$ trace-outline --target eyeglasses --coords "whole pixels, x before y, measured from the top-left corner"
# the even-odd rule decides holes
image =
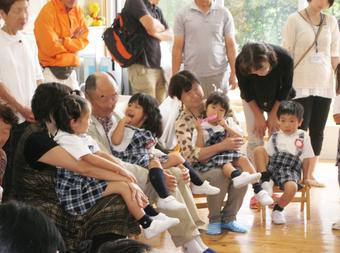
[[[98,100],[102,102],[109,102],[110,100],[115,101],[119,100],[118,99],[118,95],[119,96],[116,92],[115,94],[109,95],[103,95],[97,96],[96,95],[95,100]]]

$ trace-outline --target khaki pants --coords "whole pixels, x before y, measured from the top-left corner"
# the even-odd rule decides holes
[[[164,75],[164,71],[162,69],[148,68],[143,65],[137,64],[132,64],[128,69],[128,79],[131,84],[132,88],[132,93],[134,94],[138,93],[143,92],[152,96],[155,97],[160,104],[165,98],[167,90],[166,87],[166,80]]]
[[[216,75],[204,77],[198,77],[198,79],[204,92],[204,96],[205,98],[209,97],[210,94],[215,91],[215,86],[216,88],[216,89],[220,89],[227,93],[228,91],[228,78],[227,80],[228,75],[227,72],[225,72],[221,73]]]
[[[75,89],[79,90],[79,84],[77,80],[77,77],[76,72],[74,69],[68,79],[62,80],[55,77],[48,67],[44,69],[43,74],[44,78],[44,82],[55,82],[69,86],[72,90],[76,90]]]
[[[217,187],[221,190],[219,194],[207,197],[208,207],[209,213],[208,217],[210,223],[222,222],[226,223],[230,221],[236,220],[236,216],[243,202],[243,199],[247,190],[247,186],[239,189],[235,189],[231,183],[230,179],[225,177],[221,168],[215,168],[217,169],[212,169],[206,172],[198,172],[202,179],[209,181],[211,185]],[[225,204],[223,207],[223,202],[227,193],[229,193]]]
[[[188,185],[183,181],[181,173],[179,168],[171,168],[169,172],[176,177],[178,186],[175,192],[172,192],[172,194],[178,201],[186,204],[187,208],[185,209],[171,211],[167,210],[158,210],[171,217],[175,217],[181,220],[179,225],[172,227],[168,230],[174,243],[176,247],[183,246],[187,242],[191,240],[200,235],[197,226],[204,224],[204,223],[199,217],[198,211],[195,204],[191,191]],[[150,203],[154,203],[158,197],[158,195],[155,191],[151,184],[148,180],[148,170],[137,165],[125,163],[124,167],[135,175],[138,181],[138,184],[149,198]]]

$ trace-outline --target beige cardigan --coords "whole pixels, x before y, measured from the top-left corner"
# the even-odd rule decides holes
[[[334,86],[334,72],[331,63],[331,57],[339,56],[339,32],[336,18],[332,16],[326,15],[322,29],[318,39],[318,51],[323,54],[322,63],[312,63],[312,57],[315,52],[315,47],[312,48],[296,68],[294,71],[293,83],[293,87],[298,88],[330,88]],[[307,49],[313,42],[315,38],[315,34],[312,29],[311,25],[306,21],[296,12],[290,15],[284,27],[283,34],[283,45],[292,55],[294,59],[294,64],[298,61]],[[318,27],[314,27],[315,33]]]

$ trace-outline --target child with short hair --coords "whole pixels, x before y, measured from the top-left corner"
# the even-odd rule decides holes
[[[272,214],[272,220],[274,224],[285,224],[286,220],[282,210],[289,204],[295,195],[296,191],[302,186],[299,183],[301,179],[301,173],[303,170],[303,181],[306,185],[311,176],[308,173],[308,167],[309,161],[314,155],[309,135],[303,130],[297,129],[302,125],[304,109],[302,105],[294,101],[281,101],[280,105],[277,112],[278,121],[280,130],[272,135],[265,147],[261,146],[257,147],[254,152],[254,159],[257,170],[262,173],[261,179],[267,190],[272,192],[272,187],[274,183],[284,192],[275,205]]]
[[[240,188],[252,183],[256,198],[263,205],[269,205],[273,203],[273,200],[269,194],[263,189],[259,183],[259,181],[261,174],[256,172],[255,168],[251,164],[246,156],[242,155],[240,151],[224,151],[212,157],[206,162],[200,162],[193,164],[194,168],[201,171],[206,171],[218,167],[222,167],[225,176],[231,178],[235,188]],[[243,137],[239,133],[229,127],[227,122],[225,119],[229,111],[229,100],[226,94],[219,91],[215,91],[209,96],[206,102],[206,113],[207,119],[202,124],[202,120],[197,120],[196,124],[196,128],[193,132],[193,136],[192,140],[196,146],[201,147],[213,145],[222,141],[228,137]]]
[[[338,64],[338,65],[335,72],[336,76],[336,95],[333,106],[333,116],[334,120],[338,126],[340,123],[340,64]],[[338,182],[340,187],[340,130],[339,128],[338,147],[337,152],[336,165],[338,168]],[[340,230],[340,220],[337,221],[337,222],[332,225],[332,228],[338,230]]]
[[[95,204],[97,200],[104,197],[115,193],[121,195],[125,202],[129,211],[144,229],[145,238],[150,238],[157,235],[175,225],[179,224],[179,219],[175,218],[171,218],[162,213],[158,213],[148,202],[145,195],[143,209],[138,202],[134,200],[133,193],[141,189],[135,184],[136,179],[130,172],[123,169],[119,160],[106,153],[100,151],[98,145],[87,133],[90,122],[91,109],[89,103],[81,97],[76,95],[67,95],[59,104],[54,114],[54,119],[58,130],[54,138],[56,142],[75,158],[112,172],[115,174],[110,181],[99,180],[94,178],[83,176],[79,174],[62,168],[58,168],[57,175],[56,192],[60,202],[67,212],[73,215],[82,214],[86,212]]]
[[[143,93],[137,93],[130,98],[125,113],[125,117],[112,127],[108,134],[111,144],[112,154],[126,162],[132,163],[149,169],[149,179],[159,197],[156,204],[159,208],[171,210],[180,209],[185,207],[183,203],[178,202],[174,197],[170,195],[166,187],[164,177],[163,170],[175,166],[188,169],[192,184],[192,193],[213,195],[220,193],[219,189],[210,185],[208,181],[202,181],[197,173],[193,169],[188,161],[186,161],[177,151],[166,155],[159,151],[154,149],[156,142],[156,138],[160,137],[162,133],[162,117],[159,110],[157,101],[150,95]]]
[[[2,188],[3,176],[4,176],[7,163],[7,157],[5,152],[3,148],[7,141],[10,135],[10,132],[13,126],[15,126],[18,122],[18,118],[10,106],[6,104],[0,103],[0,201],[1,203],[3,189]]]

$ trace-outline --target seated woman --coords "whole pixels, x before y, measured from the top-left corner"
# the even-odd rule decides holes
[[[82,175],[104,180],[112,180],[112,172],[88,165],[82,161],[78,161],[57,144],[53,139],[56,129],[54,121],[51,117],[52,113],[55,109],[55,105],[64,97],[72,92],[67,86],[55,83],[46,83],[38,87],[35,92],[32,102],[32,110],[36,119],[39,124],[33,124],[27,127],[18,142],[13,159],[13,194],[19,200],[30,204],[37,207],[54,220],[65,241],[67,248],[67,252],[88,252],[86,242],[93,240],[91,252],[96,252],[97,249],[103,242],[141,233],[139,227],[135,220],[131,219],[127,208],[121,196],[113,194],[98,200],[94,206],[87,212],[81,215],[73,216],[65,212],[58,200],[55,189],[57,166],[76,172]],[[141,201],[140,197],[144,194],[137,190],[134,197],[137,201]]]
[[[206,147],[195,147],[192,139],[197,119],[203,115],[204,109],[204,94],[199,82],[195,76],[188,71],[181,71],[172,77],[169,86],[169,96],[176,97],[182,102],[183,108],[178,117],[175,125],[176,135],[182,156],[191,163],[207,161],[217,154],[229,150],[238,150],[244,142],[243,137],[235,137],[225,138],[222,142]],[[222,170],[213,169],[203,172],[198,172],[203,180],[208,180],[210,184],[217,187],[221,190],[219,194],[207,197],[209,213],[209,217],[208,234],[221,234],[222,228],[236,232],[244,233],[248,230],[235,221],[237,213],[242,204],[244,196],[246,192],[246,187],[237,189],[231,184],[231,180],[225,177]],[[223,208],[223,203],[226,193],[228,193],[228,198],[225,206]]]

